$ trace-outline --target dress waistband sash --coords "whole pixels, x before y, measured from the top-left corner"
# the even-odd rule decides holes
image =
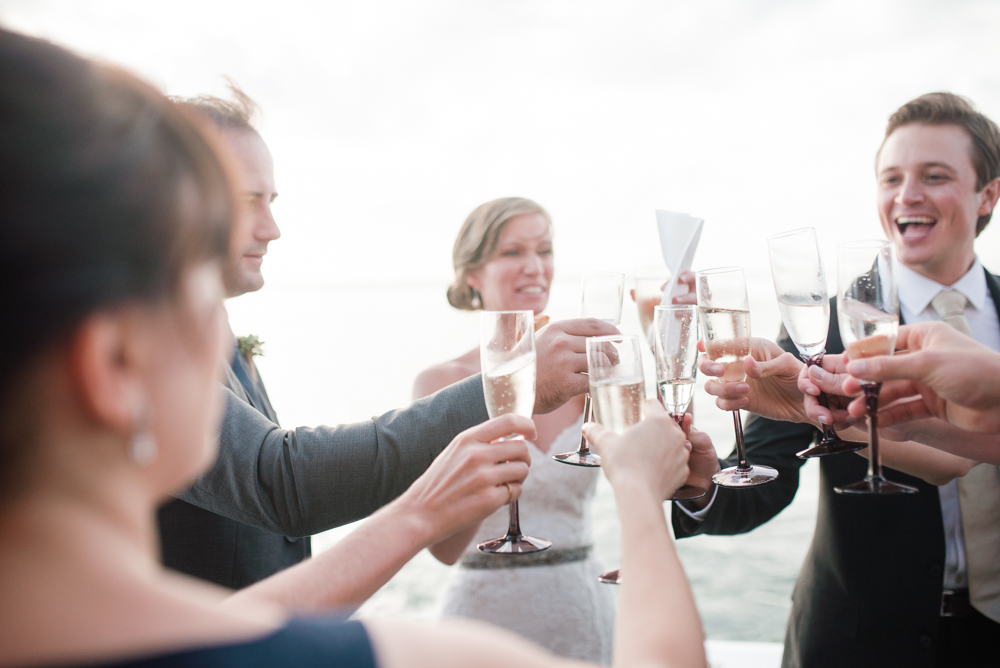
[[[544,551],[524,554],[504,554],[470,553],[463,555],[458,563],[465,568],[487,570],[556,565],[586,560],[590,556],[593,546],[587,545],[579,547],[559,549],[553,548]]]

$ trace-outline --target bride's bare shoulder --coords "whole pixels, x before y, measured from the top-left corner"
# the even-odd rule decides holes
[[[479,348],[476,348],[457,358],[431,367],[418,374],[413,389],[413,399],[418,399],[430,395],[447,386],[480,372]]]

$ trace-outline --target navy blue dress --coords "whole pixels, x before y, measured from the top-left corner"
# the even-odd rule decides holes
[[[375,668],[375,661],[368,635],[361,623],[356,621],[343,621],[343,617],[294,618],[276,631],[261,638],[246,642],[192,649],[122,662],[87,664],[87,667],[105,666],[109,668],[269,668],[273,667],[306,668]]]

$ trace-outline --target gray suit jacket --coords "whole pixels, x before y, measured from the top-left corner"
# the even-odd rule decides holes
[[[455,435],[488,419],[479,374],[461,381],[411,405],[359,423],[329,427],[282,429],[255,409],[230,369],[227,387],[220,388],[225,401],[219,456],[212,468],[159,512],[165,565],[232,588],[244,587],[304,558],[309,552],[283,536],[302,537],[364,518],[405,491]]]

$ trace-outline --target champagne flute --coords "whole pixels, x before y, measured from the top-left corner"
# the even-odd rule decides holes
[[[852,360],[879,355],[893,355],[898,330],[898,304],[893,245],[889,240],[869,240],[843,244],[838,247],[838,284],[837,303],[839,327],[848,358]],[[868,412],[869,471],[864,480],[834,489],[839,493],[866,494],[899,494],[916,493],[918,489],[888,481],[883,477],[878,436],[878,400],[882,382],[861,381]]]
[[[697,372],[698,313],[695,305],[655,306],[653,323],[654,345],[658,397],[678,426],[682,426],[685,412],[692,398]],[[709,490],[693,485],[685,484],[676,490],[670,500],[688,500],[704,496]]]
[[[644,335],[648,342],[653,325],[654,317],[654,308],[662,303],[663,287],[669,280],[671,275],[669,270],[662,262],[640,261],[636,263],[634,298],[638,312],[640,324]]]
[[[786,331],[798,350],[803,361],[808,367],[820,364],[824,356],[829,326],[829,305],[825,275],[819,253],[817,236],[814,228],[804,228],[774,235],[768,239],[768,244],[772,276],[781,315]],[[860,450],[868,446],[864,443],[844,441],[830,425],[822,425],[822,437],[815,445],[796,454],[801,459]],[[829,401],[822,392],[817,399],[823,407],[829,408]]]
[[[706,353],[710,359],[723,364],[724,370],[721,383],[745,381],[744,359],[750,352],[750,317],[747,293],[742,269],[737,267],[726,267],[697,272],[696,277],[697,300],[702,327],[704,332]],[[713,482],[721,486],[738,488],[756,486],[770,482],[778,478],[778,472],[771,467],[760,465],[750,465],[747,460],[743,438],[743,433],[739,409],[733,412],[738,465],[718,472],[713,476]]]
[[[583,280],[580,317],[599,319],[616,326],[620,323],[625,277],[622,273],[598,271],[586,271]],[[567,464],[588,467],[600,467],[600,457],[591,451],[585,437],[581,435],[581,441],[576,451],[553,455],[554,460]],[[585,395],[584,410],[584,422],[592,420],[592,398],[590,392]]]
[[[535,400],[536,360],[533,311],[481,312],[481,355],[482,377],[486,407],[490,418],[511,413],[531,418]],[[513,501],[509,506],[509,526],[506,536],[480,543],[477,548],[482,552],[501,554],[518,554],[542,551],[552,546],[550,541],[525,535],[520,531],[518,501]],[[512,434],[500,440],[523,439],[522,435]]]
[[[640,346],[637,337],[632,335],[616,335],[588,338],[586,344],[590,392],[593,399],[594,419],[605,428],[620,434],[643,419],[645,392],[645,387]],[[618,569],[599,576],[601,583],[620,584]]]

